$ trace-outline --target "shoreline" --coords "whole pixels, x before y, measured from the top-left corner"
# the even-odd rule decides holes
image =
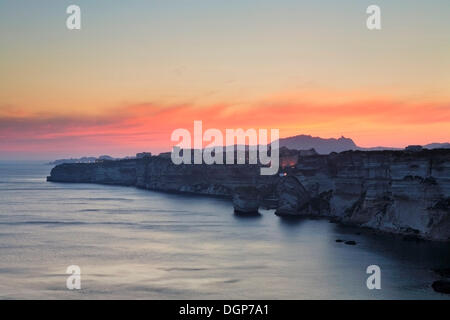
[[[450,150],[442,149],[415,152],[397,151],[350,151],[337,154],[301,156],[294,150],[288,150],[287,155],[280,153],[281,164],[288,158],[291,165],[280,170],[282,174],[271,176],[259,176],[260,165],[174,165],[168,157],[154,156],[141,159],[132,159],[84,164],[63,164],[54,167],[47,179],[50,182],[90,183],[108,185],[134,186],[138,188],[159,192],[226,199],[233,199],[234,206],[240,211],[249,212],[265,206],[276,209],[277,216],[302,217],[322,217],[339,221],[339,223],[372,229],[378,232],[399,234],[403,237],[442,241],[450,241]],[[271,204],[263,203],[270,198]]]

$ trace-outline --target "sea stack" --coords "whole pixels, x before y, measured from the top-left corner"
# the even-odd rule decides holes
[[[260,205],[261,198],[259,192],[257,188],[252,186],[244,186],[242,187],[238,187],[234,189],[233,196],[233,202],[234,210],[235,214],[240,215],[260,215],[258,210]]]

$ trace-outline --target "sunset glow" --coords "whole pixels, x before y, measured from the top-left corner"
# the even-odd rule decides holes
[[[383,30],[370,33],[365,27],[365,1],[340,2],[328,0],[319,7],[311,1],[251,1],[131,1],[129,5],[120,1],[77,1],[83,11],[83,29],[78,32],[67,31],[64,25],[66,1],[42,1],[38,3],[20,0],[1,2],[0,7],[0,146],[0,159],[73,157],[106,154],[117,156],[132,155],[139,151],[163,152],[171,149],[170,133],[177,128],[192,129],[193,120],[202,120],[205,128],[278,128],[282,138],[304,133],[325,138],[343,136],[351,138],[361,147],[388,146],[395,147],[450,141],[450,9],[449,1],[439,1],[440,8],[422,1],[412,1],[416,6],[402,6],[400,2],[378,1],[385,12]]]

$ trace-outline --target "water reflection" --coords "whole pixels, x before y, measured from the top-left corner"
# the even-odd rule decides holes
[[[397,299],[448,299],[430,288],[432,282],[440,277],[431,269],[450,267],[450,248],[448,244],[440,243],[405,241],[400,237],[376,234],[372,231],[333,224],[323,219],[295,218],[282,218],[274,215],[274,210],[261,209],[258,216],[241,216],[233,214],[233,205],[227,200],[153,192],[134,188],[81,184],[46,183],[44,179],[50,169],[37,163],[25,168],[23,164],[0,167],[0,180],[4,182],[0,194],[1,209],[0,214],[0,298],[77,298],[220,299],[356,299],[392,298]],[[85,289],[75,295],[65,289],[65,269],[70,264],[80,265],[85,281],[82,285]],[[366,267],[374,264],[380,266],[382,274],[382,290],[368,290],[366,286]],[[355,246],[337,243],[336,239],[357,241]]]

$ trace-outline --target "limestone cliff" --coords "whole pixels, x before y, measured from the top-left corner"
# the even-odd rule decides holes
[[[389,232],[411,234],[430,239],[450,240],[450,150],[425,150],[420,152],[389,151],[367,152],[352,151],[324,156],[301,157],[296,166],[288,169],[287,176],[282,178],[279,186],[280,206],[276,213],[282,215],[313,215],[334,217],[346,223],[355,224]]]
[[[189,165],[185,164],[174,165],[169,157],[154,156],[146,158],[112,161],[84,164],[62,164],[53,168],[47,181],[60,182],[94,183],[105,184],[132,185],[141,188],[160,191],[189,193],[227,197],[231,198],[235,189],[239,187],[248,186],[255,187],[262,194],[267,195],[274,194],[278,176],[261,176],[259,165]]]
[[[235,209],[239,211],[253,210],[258,206],[254,199],[278,198],[278,203],[276,213],[281,216],[294,216],[311,215],[329,217],[348,223],[369,227],[382,231],[414,235],[420,237],[438,240],[450,240],[450,150],[436,149],[417,152],[395,151],[351,151],[326,155],[312,155],[294,157],[290,154],[282,155],[281,163],[286,155],[289,165],[281,168],[281,176],[260,176],[259,165],[174,165],[168,157],[155,156],[141,159],[110,161],[87,164],[65,164],[57,166],[51,171],[48,181],[132,185],[142,188],[172,192],[181,192],[228,197],[234,196]],[[250,198],[234,190],[246,190],[247,186],[261,195]]]

